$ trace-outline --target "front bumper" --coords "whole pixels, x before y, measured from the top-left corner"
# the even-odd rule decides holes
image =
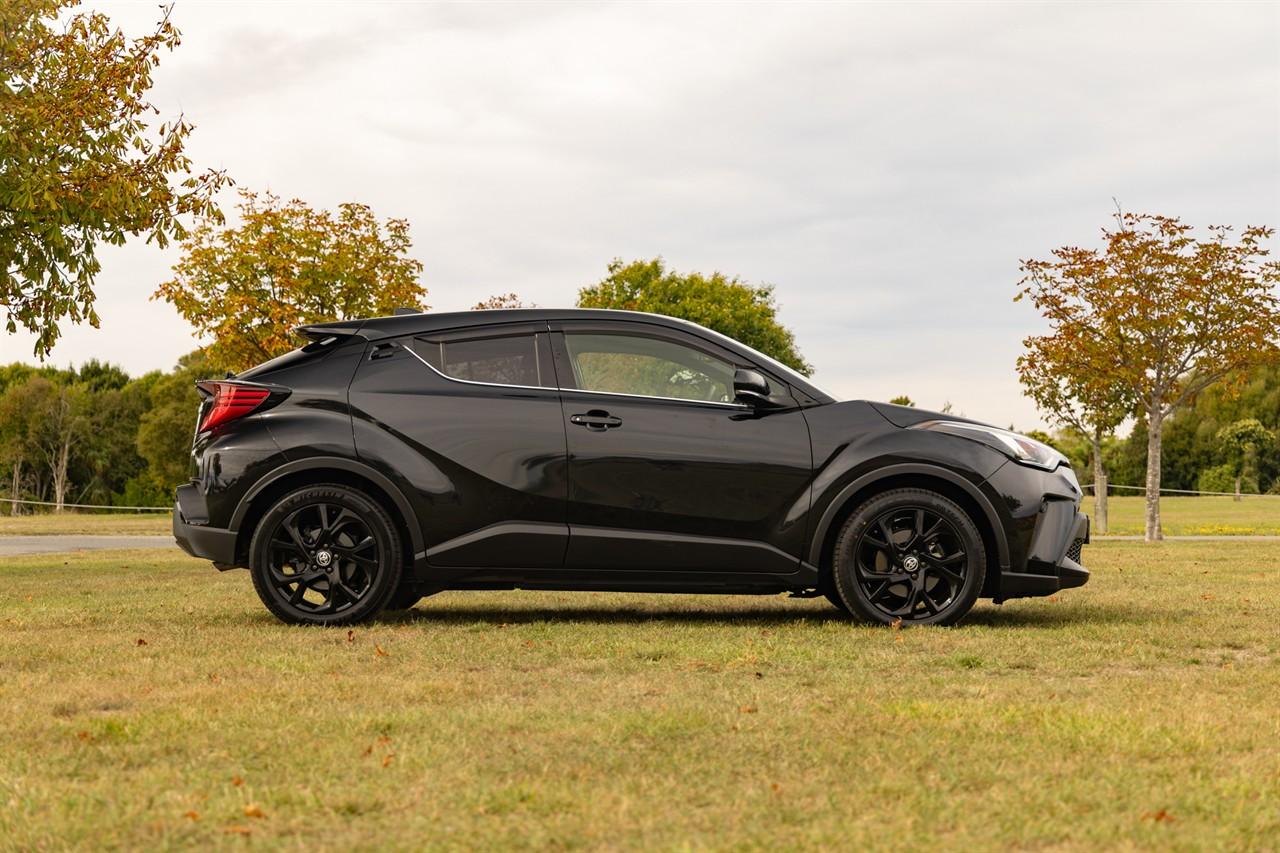
[[[1090,521],[1074,501],[1045,500],[1037,520],[1026,562],[1026,571],[1020,572],[1007,571],[1002,573],[996,602],[1021,597],[1047,596],[1064,589],[1082,586],[1089,580],[1090,572],[1080,563],[1082,547],[1090,542]]]
[[[173,535],[179,547],[191,556],[212,561],[219,570],[234,567],[236,562],[237,531],[207,526],[208,515],[203,498],[193,485],[185,485],[178,488],[172,523]]]

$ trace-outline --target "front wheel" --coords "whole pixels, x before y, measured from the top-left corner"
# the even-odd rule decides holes
[[[866,621],[884,624],[955,624],[971,610],[982,588],[987,561],[981,535],[968,514],[948,498],[926,489],[896,489],[873,497],[857,508],[841,529],[834,551],[833,578],[836,594],[852,614]]]
[[[383,608],[399,586],[403,558],[400,540],[386,511],[365,494],[342,485],[306,486],[284,496],[261,518],[250,543],[250,567],[255,589],[266,607],[283,622],[294,624],[348,624],[368,619]]]

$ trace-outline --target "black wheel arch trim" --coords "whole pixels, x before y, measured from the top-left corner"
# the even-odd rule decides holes
[[[922,463],[901,463],[884,467],[860,476],[844,486],[828,504],[817,524],[810,541],[808,562],[816,567],[821,565],[823,551],[835,519],[855,495],[878,482],[896,477],[914,475],[938,478],[958,487],[975,502],[985,515],[996,545],[1000,572],[1008,572],[1010,565],[1010,553],[1006,532],[994,507],[986,496],[974,483],[953,471],[939,466]]]
[[[424,539],[412,506],[402,491],[392,480],[368,465],[340,457],[315,456],[292,461],[278,467],[258,480],[242,497],[233,514],[229,526],[231,530],[238,531],[252,503],[261,493],[279,480],[301,472],[325,469],[335,469],[357,475],[370,481],[383,490],[395,504],[395,508],[401,515],[410,536],[415,560],[425,549]]]

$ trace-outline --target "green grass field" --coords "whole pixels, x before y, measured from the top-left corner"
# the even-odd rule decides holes
[[[162,535],[171,533],[172,527],[171,515],[167,513],[125,514],[121,513],[105,514],[86,514],[65,512],[60,514],[48,513],[14,516],[0,514],[0,535],[45,535],[68,534],[103,535]]]
[[[1229,497],[1175,497],[1162,499],[1162,520],[1166,535],[1280,534],[1280,497],[1268,496],[1248,498],[1238,502]],[[60,515],[46,514],[13,517],[0,515],[0,535],[77,533],[104,535],[118,534],[123,535],[168,534],[171,528],[170,516],[165,513],[139,514],[88,514],[65,513]],[[1144,530],[1144,500],[1140,497],[1114,497],[1110,499],[1111,534],[1141,535]],[[1092,513],[1092,498],[1085,498],[1085,511]]]
[[[1165,535],[1228,535],[1251,534],[1273,535],[1280,534],[1280,496],[1262,496],[1246,497],[1237,503],[1232,497],[1214,496],[1164,496],[1161,501],[1161,521]],[[1113,497],[1109,499],[1110,534],[1119,535],[1142,535],[1145,528],[1145,499],[1141,497]],[[1092,516],[1092,497],[1085,499],[1084,510]]]
[[[1006,849],[1021,848],[1275,849],[1280,840],[1280,549],[1266,541],[1162,543],[1107,542],[1085,550],[1093,582],[1051,598],[980,606],[962,628],[897,630],[851,625],[823,600],[567,593],[448,593],[426,600],[410,613],[354,629],[298,629],[275,624],[256,600],[247,576],[176,555],[122,552],[7,559],[0,588],[0,845],[7,849],[237,847],[310,849],[554,847],[767,849],[782,847]]]

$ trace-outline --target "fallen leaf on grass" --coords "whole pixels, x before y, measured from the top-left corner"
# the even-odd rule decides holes
[[[250,835],[252,831],[249,827],[238,825],[231,825],[223,828],[224,834],[236,834],[246,836]]]
[[[211,673],[209,676],[209,681],[214,684],[218,684],[221,682],[221,678],[216,674]]]
[[[239,775],[237,774],[232,777],[231,782],[234,786],[239,787],[244,784],[244,779]]]
[[[266,816],[264,811],[256,804],[251,803],[246,805],[245,805],[243,809],[245,816],[253,818],[265,818]]]
[[[90,742],[94,739],[90,732],[81,730],[77,733],[77,737],[80,741],[85,742]]]
[[[1149,812],[1142,815],[1142,820],[1150,820],[1154,822],[1164,822],[1171,823],[1176,821],[1175,817],[1165,809],[1163,808],[1155,812]]]
[[[349,629],[347,633],[347,643],[354,643],[355,637],[354,630]]]
[[[778,782],[773,782],[770,787],[774,794],[780,794],[781,790],[781,786]]]
[[[389,744],[392,740],[390,736],[386,735],[380,735],[377,739],[377,743],[380,745],[385,745]]]
[[[762,679],[764,678],[764,674],[758,671],[754,673],[754,675],[756,679]]]
[[[900,630],[902,626],[903,622],[902,618],[898,617],[890,623],[889,627],[894,630]]]
[[[1203,593],[1201,596],[1202,600],[1206,600],[1206,601],[1215,599],[1215,595],[1211,593]]]
[[[362,753],[363,756],[367,756],[371,755],[374,746],[370,745],[366,747]]]
[[[148,642],[142,638],[138,638],[136,641],[136,645],[140,647],[147,646]]]
[[[380,657],[389,656],[389,653],[385,650],[378,644],[375,643],[375,654]]]
[[[395,755],[394,753],[387,753],[383,758],[381,763],[383,768],[389,767],[392,762],[393,762]]]
[[[198,812],[194,810],[189,810],[183,814],[183,817],[190,820],[194,822],[200,820],[200,816]]]
[[[749,714],[753,714],[758,712],[757,706],[753,705],[744,705],[739,708],[740,713]]]

